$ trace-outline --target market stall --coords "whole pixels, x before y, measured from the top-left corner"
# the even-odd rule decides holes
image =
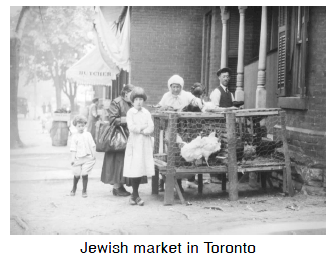
[[[290,160],[286,138],[285,113],[282,109],[248,109],[231,111],[203,113],[179,112],[157,112],[153,113],[155,129],[154,136],[154,156],[156,173],[152,183],[152,193],[158,193],[158,180],[160,172],[166,178],[165,186],[164,205],[174,204],[174,188],[176,188],[179,198],[185,203],[176,180],[198,174],[199,186],[199,193],[202,192],[202,173],[209,173],[222,174],[222,189],[226,191],[226,179],[229,183],[229,200],[238,200],[238,183],[242,180],[238,178],[238,173],[242,173],[242,178],[251,172],[255,172],[260,174],[262,186],[266,187],[266,180],[271,185],[270,180],[272,172],[281,172],[283,177],[283,190],[293,197],[293,190],[291,180]],[[163,130],[163,138],[159,135]]]

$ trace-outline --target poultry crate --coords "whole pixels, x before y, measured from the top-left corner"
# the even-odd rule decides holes
[[[262,187],[266,189],[266,180],[271,187],[272,172],[282,172],[283,180],[283,190],[293,196],[291,181],[290,161],[286,138],[285,111],[277,109],[246,109],[223,112],[210,112],[202,113],[165,111],[152,113],[155,127],[154,134],[154,150],[155,172],[152,183],[152,194],[158,194],[158,182],[160,174],[165,177],[165,184],[164,205],[174,204],[174,187],[176,189],[181,202],[185,202],[176,179],[189,177],[198,174],[198,192],[202,193],[203,186],[202,181],[202,174],[207,173],[221,175],[222,183],[222,190],[226,190],[226,183],[228,178],[229,186],[228,191],[230,200],[238,200],[238,183],[252,171],[260,174]]]

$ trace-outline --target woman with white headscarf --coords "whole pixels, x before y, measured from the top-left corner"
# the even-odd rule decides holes
[[[191,104],[191,105],[196,106],[200,108],[202,108],[202,102],[200,98],[196,98],[193,94],[184,90],[183,89],[184,85],[184,81],[183,78],[178,75],[174,75],[168,80],[168,84],[169,92],[165,93],[162,98],[160,102],[157,104],[162,107],[160,108],[163,110],[175,110],[180,111],[185,107]]]
[[[169,92],[165,93],[162,98],[158,105],[161,110],[182,111],[182,109],[190,105],[194,107],[198,107],[201,109],[203,105],[201,99],[196,97],[191,93],[183,90],[184,82],[183,78],[178,75],[173,75],[168,81]],[[164,182],[161,178],[159,185],[159,191],[164,191]],[[166,140],[169,140],[170,134],[170,129],[171,128],[167,127],[165,135]],[[181,180],[179,178],[177,181],[182,193],[184,191],[181,184]]]

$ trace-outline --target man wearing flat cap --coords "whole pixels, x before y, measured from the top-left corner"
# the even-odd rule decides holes
[[[215,89],[215,90],[211,92],[210,97],[211,102],[215,104],[217,106],[225,108],[227,107],[231,107],[233,106],[234,98],[233,94],[229,91],[228,86],[230,79],[231,74],[231,70],[228,68],[223,68],[219,70],[218,69],[217,75],[220,81],[220,86]]]

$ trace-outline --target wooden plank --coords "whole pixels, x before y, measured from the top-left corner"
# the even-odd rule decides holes
[[[180,190],[180,188],[176,179],[174,182],[174,185],[176,189],[178,196],[180,199],[182,204],[185,204],[185,201],[183,196]]]
[[[286,112],[284,111],[280,111],[281,127],[281,135],[283,143],[283,147],[285,162],[286,171],[287,179],[287,185],[289,196],[294,196],[294,190],[292,182],[291,172],[290,159],[289,153],[287,140],[286,135],[287,137],[286,124]]]
[[[154,119],[155,117],[159,118],[163,118],[167,119],[168,118],[168,114],[164,113],[158,113],[155,112],[151,113],[151,114]]]
[[[160,141],[161,141],[159,137],[159,133],[158,129],[160,128],[160,119],[156,119],[156,121],[154,118],[154,124],[155,130],[153,134],[154,134],[154,147],[153,152],[154,154],[159,152]]]
[[[235,114],[233,113],[227,113],[226,116],[227,127],[228,137],[228,150],[229,154],[228,159],[228,168],[229,190],[229,199],[232,201],[236,201],[238,198],[238,191],[237,186],[238,182],[237,165],[236,147],[236,143],[237,137],[236,139],[235,118]]]
[[[259,116],[263,116],[274,115],[278,115],[279,113],[279,111],[275,111],[259,112],[245,112],[241,111],[241,112],[236,113],[236,117],[242,117]]]
[[[179,113],[179,118],[215,118],[217,119],[226,117],[222,114],[216,113],[195,113],[187,112],[187,114],[185,114],[185,112],[183,113]]]
[[[174,152],[172,148],[176,143],[177,117],[177,115],[173,114],[174,115],[169,115],[169,122],[170,132],[173,133],[170,136],[169,144],[167,156],[167,171],[165,184],[164,201],[164,205],[172,205],[174,202],[174,198],[175,176],[175,157],[173,153]]]
[[[277,111],[282,111],[282,109],[280,108],[253,108],[249,109],[242,109],[234,111],[235,113],[240,112],[262,112]]]
[[[250,117],[250,129],[251,129],[250,133],[252,138],[251,142],[253,142],[254,130],[253,119],[254,118]]]
[[[206,167],[198,168],[200,167],[194,168],[176,168],[176,172],[177,174],[186,173],[198,173],[196,174],[203,173],[226,173],[228,170],[229,169],[225,166],[216,166],[216,168],[210,168]]]
[[[165,162],[156,158],[154,158],[155,165],[165,167],[167,166],[167,162]]]
[[[286,175],[287,177],[286,171],[286,170],[287,169],[283,168],[283,192],[285,192],[286,194],[287,190],[287,178]]]
[[[169,115],[177,115],[178,118],[224,118],[225,116],[224,114],[218,113],[213,113],[207,112],[203,113],[199,112],[198,113],[192,112],[180,112],[166,111],[164,112],[156,112],[152,113],[152,116],[155,117],[159,117],[168,118]]]
[[[295,127],[286,126],[287,131],[291,131],[303,134],[318,136],[326,136],[326,131],[319,131],[308,129],[299,128]],[[278,124],[274,126],[274,128],[279,129],[281,129],[281,125],[278,125]]]
[[[203,190],[203,174],[198,174],[198,193],[201,194],[202,194]]]
[[[226,178],[226,174],[224,172],[222,175],[222,191],[226,191],[226,182],[227,182]]]
[[[159,177],[159,172],[158,167],[155,167],[155,174],[156,175],[152,176],[152,184],[151,182],[152,188],[152,194],[158,194]]]
[[[201,168],[176,168],[176,173],[177,175],[186,174],[193,173],[191,174],[212,173],[223,174],[228,172],[228,168],[225,166],[218,166],[215,168],[209,168],[205,167]],[[283,170],[284,166],[285,165],[270,165],[272,166],[268,166],[248,167],[241,167],[243,166],[238,167],[237,171],[240,172],[247,172],[264,171]],[[159,168],[160,174],[166,175],[167,174],[166,169],[166,167],[157,165],[155,166]]]
[[[278,166],[283,166],[286,164],[283,162],[279,162],[275,161],[267,162],[260,160],[261,161],[257,160],[252,161],[251,163],[247,163],[241,164],[241,167],[246,168],[257,167],[261,167]]]
[[[268,166],[266,167],[254,167],[248,168],[238,167],[238,171],[241,172],[248,172],[265,171],[281,170],[285,167],[283,166]]]
[[[164,131],[162,130],[158,131],[160,132],[159,135],[159,142],[158,153],[160,153],[160,154],[164,152],[164,139],[163,141]]]

